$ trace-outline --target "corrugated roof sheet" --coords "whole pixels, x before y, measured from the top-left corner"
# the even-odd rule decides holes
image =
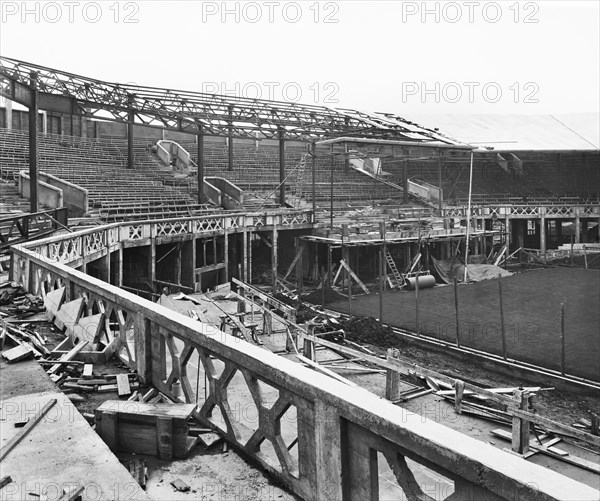
[[[524,151],[529,150],[600,150],[600,113],[579,113],[577,114],[547,115],[459,115],[449,114],[411,115],[410,119],[425,127],[436,128],[443,133],[458,140],[477,146],[492,147],[496,150]]]

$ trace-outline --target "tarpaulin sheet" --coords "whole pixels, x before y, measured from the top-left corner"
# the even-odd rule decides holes
[[[440,260],[430,257],[434,265],[437,274],[443,282],[450,284],[455,280],[462,283],[464,276],[464,263],[454,261],[454,265],[451,260]],[[494,279],[500,276],[504,277],[512,275],[511,273],[498,266],[486,264],[469,264],[467,267],[467,281],[472,282],[477,282],[485,280]]]

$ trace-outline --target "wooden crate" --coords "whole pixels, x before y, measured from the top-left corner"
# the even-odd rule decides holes
[[[152,404],[132,401],[108,400],[96,409],[96,429],[101,437],[114,452],[119,451],[157,456],[161,459],[168,460],[175,458],[185,458],[191,449],[196,444],[197,438],[188,436],[189,429],[188,420],[195,408],[194,404]]]

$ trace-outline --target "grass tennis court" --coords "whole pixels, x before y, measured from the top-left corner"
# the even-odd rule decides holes
[[[565,366],[568,373],[600,382],[600,271],[575,268],[560,267],[526,272],[502,279],[504,316],[508,357],[560,371],[561,361],[561,323],[560,304],[565,303]],[[498,280],[491,280],[474,284],[458,286],[459,320],[460,339],[463,345],[497,354],[502,354],[501,323]],[[419,294],[419,324],[422,333],[452,342],[456,340],[456,322],[454,296],[454,288],[450,285],[421,290]],[[383,293],[384,322],[404,329],[416,330],[415,291]],[[352,314],[379,317],[379,295],[355,296],[352,302]],[[343,313],[348,313],[348,301],[337,301],[327,306]]]

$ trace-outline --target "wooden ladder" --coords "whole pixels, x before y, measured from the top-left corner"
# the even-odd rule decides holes
[[[398,270],[391,254],[387,248],[385,250],[385,256],[389,269],[391,270],[394,277],[395,283],[394,287],[400,287],[403,285],[404,281],[401,275]]]

